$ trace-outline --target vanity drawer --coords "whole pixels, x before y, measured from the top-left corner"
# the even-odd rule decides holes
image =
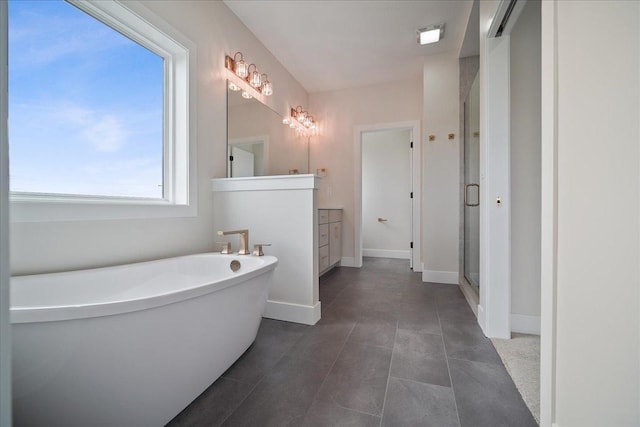
[[[318,246],[321,247],[329,244],[329,224],[324,224],[320,225],[318,231]]]
[[[330,246],[326,245],[319,248],[319,272],[323,272],[325,270],[329,267],[329,247]]]
[[[318,212],[318,224],[325,224],[329,222],[329,211],[325,209],[320,209]]]
[[[342,209],[331,209],[333,210],[329,210],[329,222],[341,222],[342,220]]]

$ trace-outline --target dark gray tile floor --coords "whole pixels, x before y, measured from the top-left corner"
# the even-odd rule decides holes
[[[320,299],[322,303],[322,319],[315,327],[263,319],[256,341],[238,361],[189,406],[170,422],[169,426],[458,426],[537,426],[490,341],[483,336],[474,316],[457,286],[421,282],[421,274],[411,272],[406,261],[365,258],[363,269],[337,268],[323,276],[320,281]]]

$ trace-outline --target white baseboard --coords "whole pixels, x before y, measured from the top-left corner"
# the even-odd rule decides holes
[[[342,257],[341,260],[340,266],[345,267],[356,267],[355,260],[355,258],[353,257]]]
[[[268,300],[265,309],[263,317],[271,319],[279,320],[310,325],[314,325],[320,320],[321,314],[321,303],[320,301],[313,306],[310,306],[283,302]]]
[[[394,258],[392,259],[410,259],[410,250],[396,250],[374,249],[363,249],[362,252],[364,257]]]
[[[448,284],[459,284],[459,273],[454,271],[441,271],[423,270],[422,275],[422,281],[425,282],[441,283]]]
[[[511,314],[511,331],[513,332],[529,334],[540,335],[540,324],[541,320],[540,316],[521,315],[517,314]]]

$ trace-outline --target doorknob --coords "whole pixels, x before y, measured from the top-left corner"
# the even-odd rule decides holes
[[[379,222],[387,222],[387,219],[386,218],[382,218],[380,217],[376,220]]]
[[[479,199],[480,193],[480,188],[479,184],[471,183],[473,184],[467,184],[465,187],[464,198],[464,202],[465,206],[472,207],[474,207],[479,206],[480,202],[480,197]],[[476,187],[477,189],[477,203],[469,203],[468,200],[468,191],[470,187]]]

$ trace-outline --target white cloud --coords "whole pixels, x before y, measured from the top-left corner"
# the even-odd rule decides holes
[[[58,109],[55,115],[65,124],[72,124],[75,128],[75,132],[85,140],[92,145],[95,150],[102,152],[113,152],[118,150],[125,145],[129,133],[124,127],[121,120],[115,114],[97,112],[93,110],[73,105],[67,105]]]
[[[100,54],[106,50],[129,43],[127,39],[105,25],[94,22],[94,18],[87,17],[80,15],[55,15],[45,14],[37,10],[31,10],[20,13],[11,20],[9,39],[14,50],[12,66],[17,68],[24,67],[41,67],[69,56],[88,55]],[[71,4],[65,6],[74,8]]]

